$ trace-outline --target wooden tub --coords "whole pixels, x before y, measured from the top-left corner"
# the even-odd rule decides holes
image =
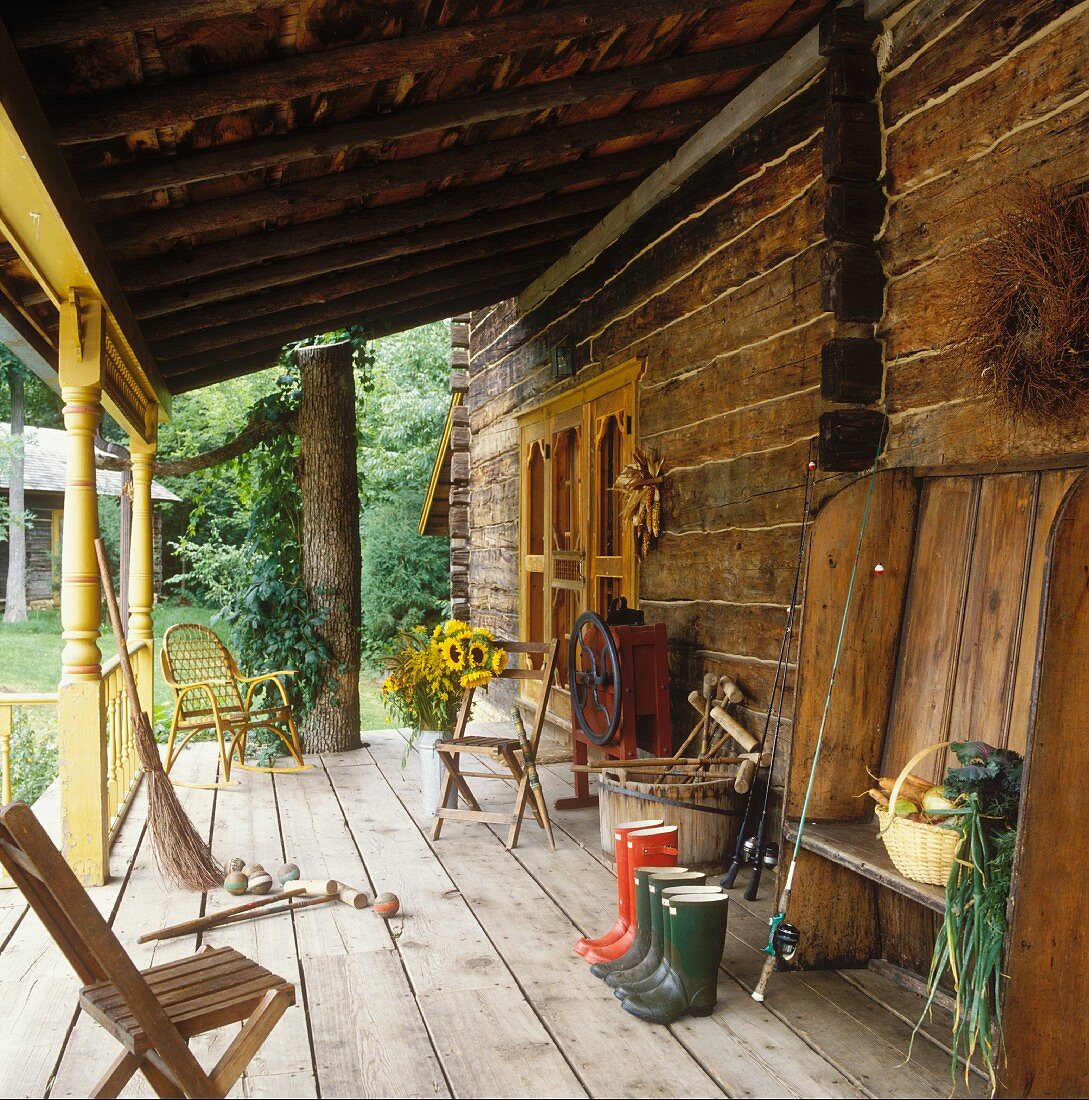
[[[602,771],[599,794],[599,815],[602,852],[611,859],[614,854],[614,826],[621,822],[655,816],[678,826],[679,865],[712,873],[722,871],[729,865],[744,809],[745,796],[734,793],[732,773],[685,782],[659,771],[618,768]]]

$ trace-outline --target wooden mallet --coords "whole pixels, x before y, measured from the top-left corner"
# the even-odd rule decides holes
[[[367,908],[370,904],[370,898],[365,892],[352,888],[337,880],[326,879],[324,880],[299,880],[293,884],[309,897],[319,897],[325,895],[334,895],[339,902],[357,910]]]

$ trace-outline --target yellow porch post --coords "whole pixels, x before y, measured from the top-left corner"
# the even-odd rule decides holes
[[[132,518],[129,571],[129,615],[127,630],[129,643],[146,642],[137,659],[137,679],[141,708],[153,719],[153,629],[154,569],[153,516],[151,492],[152,471],[156,450],[155,436],[153,431],[149,443],[134,434],[130,435],[129,445],[132,467]]]
[[[101,418],[103,329],[102,306],[95,297],[74,292],[60,306],[58,369],[67,439],[66,476],[62,546],[61,617],[63,630],[62,677],[59,689],[58,740],[62,817],[62,847],[71,867],[85,885],[102,884],[108,877],[107,753],[101,678],[101,656],[98,644],[101,594],[94,544],[98,529],[94,436]]]

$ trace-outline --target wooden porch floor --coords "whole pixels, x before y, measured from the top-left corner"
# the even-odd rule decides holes
[[[181,791],[188,810],[222,857],[236,854],[271,865],[292,857],[309,877],[327,875],[374,890],[393,889],[402,899],[403,915],[386,924],[372,912],[331,905],[158,944],[136,945],[140,933],[233,902],[221,893],[208,899],[163,888],[143,841],[145,804],[140,793],[114,849],[114,881],[91,893],[139,965],[149,966],[193,951],[204,942],[235,947],[298,985],[300,996],[236,1089],[236,1095],[279,1097],[732,1096],[857,1096],[944,1097],[950,1095],[949,1055],[928,1037],[917,1040],[911,1062],[904,1062],[919,999],[869,971],[776,976],[764,1007],[746,993],[760,968],[766,913],[733,903],[717,1013],[664,1028],[647,1026],[628,1016],[570,948],[580,933],[602,931],[611,920],[613,877],[599,853],[596,810],[556,814],[558,852],[551,853],[531,822],[513,854],[484,826],[450,823],[435,846],[422,828],[415,761],[401,771],[403,739],[392,731],[366,734],[370,747],[357,753],[313,758],[313,772],[274,778],[245,772],[237,791]],[[16,891],[0,892],[0,1096],[84,1097],[117,1051],[94,1022],[74,1015],[77,981]],[[210,745],[184,753],[185,779],[209,780],[216,767]],[[565,765],[543,768],[549,799],[571,790]],[[207,1041],[196,1052],[207,1063],[218,1055]],[[141,1080],[122,1095],[151,1095]],[[506,802],[510,788],[484,783]],[[973,1077],[972,1095],[986,1094],[982,1080]]]

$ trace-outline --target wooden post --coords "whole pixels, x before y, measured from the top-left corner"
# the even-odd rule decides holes
[[[108,810],[106,792],[107,753],[101,691],[101,654],[98,646],[101,593],[94,547],[98,526],[94,439],[101,417],[101,390],[103,335],[101,303],[89,294],[81,295],[74,290],[60,308],[59,370],[67,443],[66,477],[62,547],[61,617],[63,630],[62,673],[58,702],[58,749],[61,798],[62,848],[72,868],[85,885],[102,884],[108,876]]]
[[[297,350],[302,392],[298,417],[303,536],[302,569],[310,607],[325,613],[319,632],[331,651],[319,690],[301,729],[306,751],[342,751],[360,747],[359,692],[360,646],[360,572],[359,499],[356,460],[355,394],[352,344],[345,342],[304,347]]]
[[[130,437],[132,512],[128,578],[129,608],[127,635],[130,643],[147,642],[136,657],[137,683],[140,695],[139,705],[150,717],[153,713],[153,629],[154,572],[153,507],[151,495],[152,470],[156,451],[155,437],[148,443],[133,433]]]

